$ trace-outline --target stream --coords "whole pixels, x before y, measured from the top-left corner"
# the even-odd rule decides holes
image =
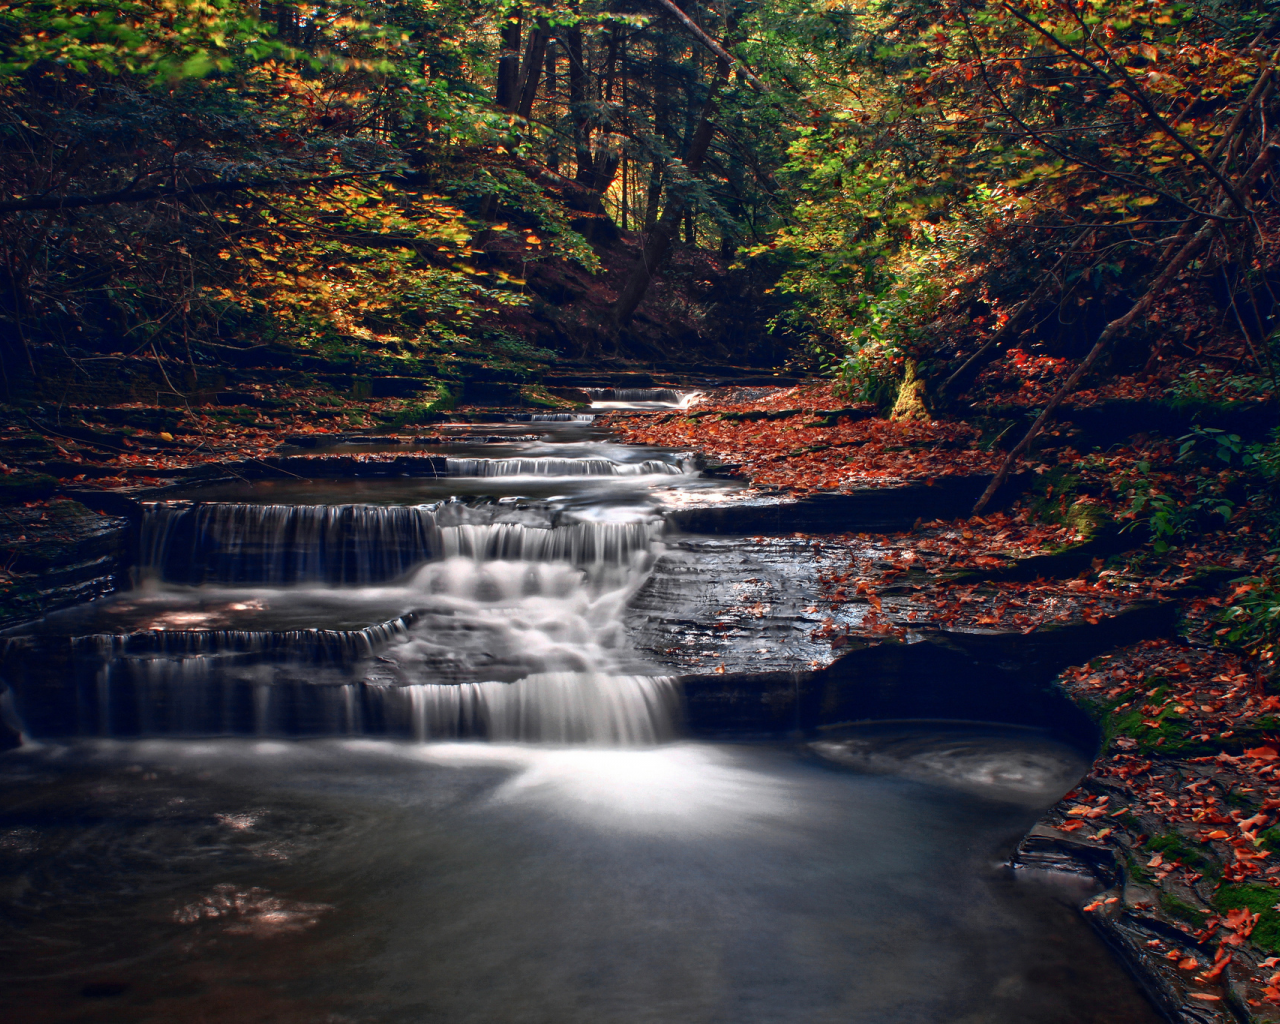
[[[1015,842],[1087,769],[1092,754],[1042,730],[969,722],[886,721],[788,737],[695,739],[682,727],[681,684],[666,666],[633,648],[623,616],[662,552],[668,511],[722,501],[739,485],[703,475],[691,453],[617,445],[586,416],[447,427],[409,446],[338,445],[308,453],[423,454],[443,460],[435,477],[214,482],[148,503],[141,523],[135,588],[0,634],[0,666],[27,742],[0,758],[0,1012],[8,1022],[438,1022],[452,1024],[722,1024],[890,1022],[1142,1024],[1160,1019],[1075,909],[1095,883],[1072,875],[1005,867]],[[602,392],[603,407],[675,408],[692,400],[680,392]]]

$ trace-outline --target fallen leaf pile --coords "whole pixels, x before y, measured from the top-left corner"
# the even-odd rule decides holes
[[[606,421],[626,442],[678,448],[694,447],[738,468],[754,485],[800,493],[819,490],[837,491],[860,487],[880,487],[947,476],[989,474],[998,466],[1000,454],[979,449],[980,430],[968,424],[912,421],[893,422],[871,416],[871,407],[852,407],[835,396],[828,385],[780,389],[746,401],[727,400],[696,406],[688,412],[648,415],[616,413]]]

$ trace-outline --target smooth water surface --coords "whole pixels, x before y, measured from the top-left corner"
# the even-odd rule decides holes
[[[295,742],[193,741],[95,742],[16,753],[1,759],[0,858],[3,866],[0,1015],[13,1022],[310,1021],[505,1024],[923,1022],[1154,1022],[1156,1018],[1073,909],[1085,883],[1000,869],[1000,854],[1086,766],[1079,754],[1040,735],[1009,728],[879,726],[854,742],[873,769],[844,767],[829,745],[790,747],[682,743],[631,749],[483,744],[401,744],[368,740]]]

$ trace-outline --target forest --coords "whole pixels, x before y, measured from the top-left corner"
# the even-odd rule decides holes
[[[281,510],[320,477],[696,474],[736,490],[662,498],[653,515],[681,537],[733,536],[755,568],[712,602],[657,573],[627,592],[629,638],[681,680],[684,723],[698,735],[700,687],[737,687],[707,720],[742,702],[800,710],[812,685],[813,729],[834,727],[851,672],[958,673],[955,690],[865,715],[1065,726],[1050,691],[1089,719],[1098,755],[1079,785],[1046,801],[1017,854],[1028,864],[1071,862],[1100,886],[1081,906],[1160,1014],[1174,1021],[1280,1020],[1280,862],[1280,551],[1280,4],[1273,0],[375,0],[301,4],[227,0],[0,0],[0,645],[35,621],[125,591],[126,565],[200,585],[253,583],[246,550],[276,566],[260,583],[298,585],[309,557],[271,545],[336,544],[329,525],[234,512],[241,538],[187,564],[167,546],[217,532],[192,509],[226,499],[193,486],[279,487]],[[476,541],[409,540],[358,493],[341,504],[378,541],[343,540],[347,568],[316,570],[327,585],[368,585]],[[479,507],[456,521],[434,507],[428,531],[516,529],[501,501],[585,537],[587,518],[555,488],[488,482],[430,495]],[[1035,688],[1024,716],[970,675],[976,658]],[[32,647],[0,647],[0,691],[35,692]],[[568,470],[587,434],[541,435],[535,423],[590,423],[611,455]],[[796,649],[728,641],[785,621],[804,624]],[[177,632],[183,610],[128,627],[95,618],[94,635]],[[255,596],[196,628],[228,631]],[[1083,1010],[1061,1021],[1141,1020]],[[419,741],[439,725],[417,704]]]

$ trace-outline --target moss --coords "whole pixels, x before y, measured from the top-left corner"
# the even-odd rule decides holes
[[[526,405],[542,408],[568,410],[579,408],[581,404],[554,395],[541,385],[525,385],[520,388],[521,398]]]
[[[1203,926],[1209,914],[1187,903],[1170,893],[1165,892],[1160,895],[1160,906],[1170,915],[1193,925],[1198,928]]]
[[[1237,789],[1232,789],[1227,793],[1225,798],[1227,803],[1232,806],[1244,810],[1255,810],[1259,805],[1258,799],[1248,794],[1241,792]]]
[[[906,359],[904,377],[899,387],[896,400],[890,413],[890,420],[919,420],[925,421],[932,419],[925,404],[925,383],[918,375],[916,362],[912,359]]]
[[[1169,860],[1180,860],[1183,864],[1193,867],[1207,875],[1216,870],[1216,862],[1212,860],[1206,848],[1200,844],[1191,845],[1184,837],[1175,832],[1149,837],[1142,846],[1153,853],[1161,853]]]
[[[1146,869],[1144,865],[1127,853],[1124,857],[1125,861],[1127,874],[1132,880],[1140,884],[1149,884],[1153,879],[1151,873]]]
[[[1250,937],[1255,944],[1269,951],[1280,951],[1280,913],[1274,909],[1280,898],[1280,889],[1254,884],[1223,885],[1214,897],[1214,905],[1221,910],[1244,908],[1260,915],[1259,920]]]
[[[48,497],[57,488],[57,480],[50,475],[17,472],[0,476],[0,503],[9,503],[38,500]]]
[[[1137,741],[1137,752],[1148,754],[1158,752],[1164,755],[1178,754],[1186,756],[1213,753],[1220,749],[1222,745],[1194,738],[1202,734],[1199,730],[1192,732],[1192,723],[1170,706],[1153,715],[1144,714],[1141,706],[1160,703],[1169,693],[1169,684],[1154,677],[1143,684],[1150,690],[1150,684],[1155,684],[1155,692],[1149,697],[1129,689],[1109,703],[1095,702],[1089,709],[1101,726],[1104,742],[1107,746],[1117,737],[1125,737]],[[1136,705],[1119,712],[1119,706],[1130,700]],[[1153,727],[1144,723],[1152,721],[1157,724]]]
[[[429,403],[417,403],[408,405],[388,419],[383,418],[391,427],[399,428],[414,424],[428,423],[438,421],[443,418],[443,413],[455,408],[458,398],[442,385],[437,392],[437,397]]]

